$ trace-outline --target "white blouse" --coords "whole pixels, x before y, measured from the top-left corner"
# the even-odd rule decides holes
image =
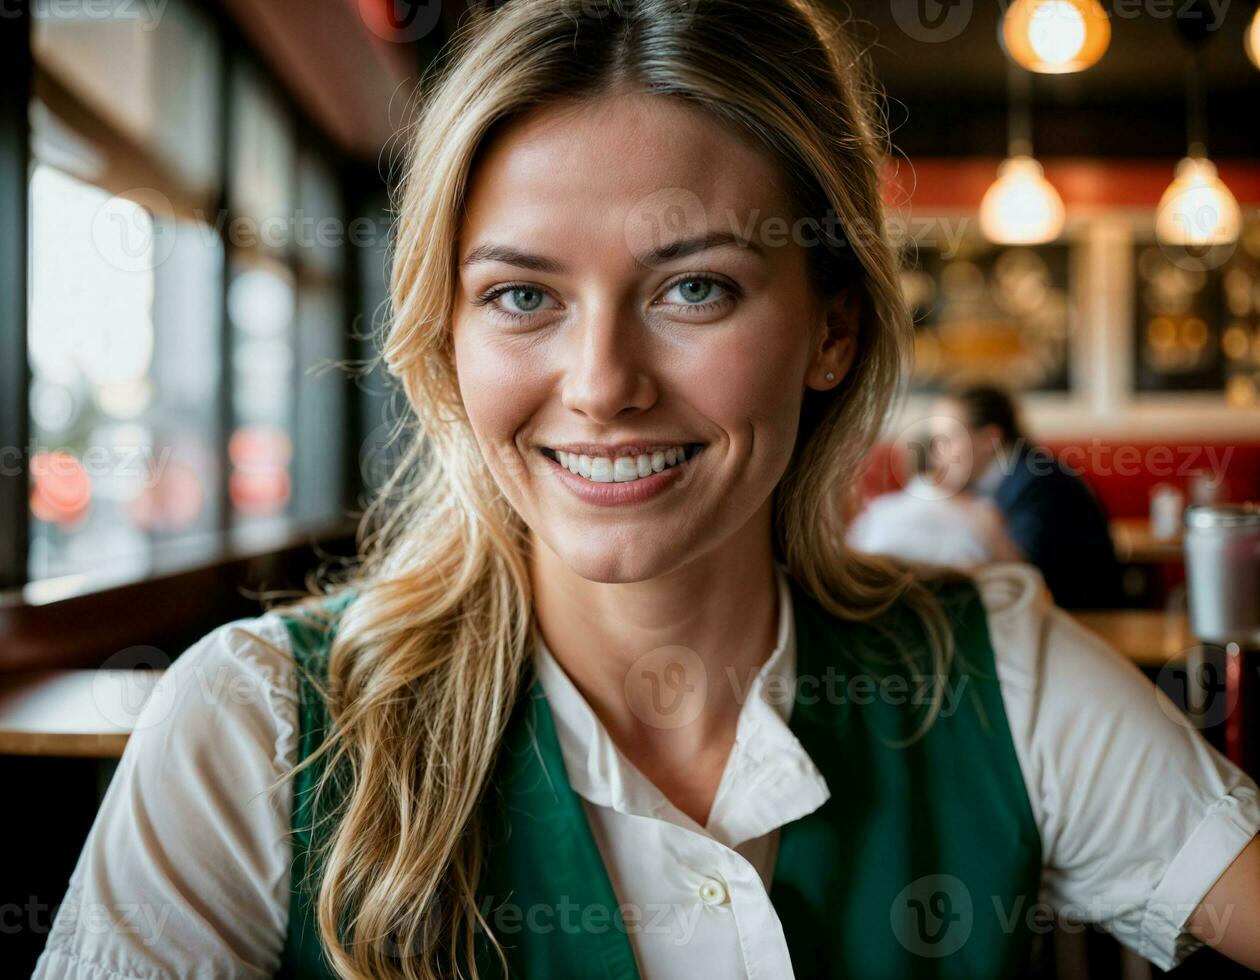
[[[271,787],[296,760],[298,703],[286,628],[275,613],[225,623],[202,638],[172,664],[143,710],[81,854],[34,975],[38,978],[253,978],[271,976],[279,966],[288,920],[291,787]],[[1069,918],[1100,923],[1138,953],[1167,970],[1198,945],[1183,929],[1188,916],[1260,827],[1260,796],[1254,783],[1206,743],[1134,666],[1048,601],[1039,574],[1027,564],[1002,564],[975,572],[988,619],[1001,691],[1043,849],[1042,901]],[[792,977],[782,926],[767,896],[780,826],[818,808],[832,792],[786,724],[788,706],[763,694],[794,678],[795,644],[790,591],[779,569],[779,638],[739,716],[736,740],[705,828],[678,811],[621,753],[544,644],[535,656],[573,788],[581,796],[620,902],[642,909],[628,929],[643,977]]]

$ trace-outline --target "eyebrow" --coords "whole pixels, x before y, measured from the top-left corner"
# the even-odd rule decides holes
[[[662,261],[685,257],[715,248],[733,246],[750,249],[760,255],[763,249],[754,242],[740,238],[730,232],[714,231],[706,234],[675,240],[636,257],[639,263],[650,266]],[[499,262],[543,273],[559,274],[566,271],[565,266],[556,260],[546,256],[521,250],[510,246],[492,243],[486,243],[473,248],[460,263],[461,268],[483,262]]]

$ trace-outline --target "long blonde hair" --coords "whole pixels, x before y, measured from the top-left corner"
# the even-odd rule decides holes
[[[813,0],[511,0],[497,10],[476,13],[460,31],[438,71],[423,85],[418,119],[411,128],[392,256],[392,313],[381,341],[381,357],[409,400],[413,414],[396,433],[405,451],[359,527],[360,564],[329,591],[354,590],[330,651],[326,690],[330,722],[320,788],[339,800],[321,856],[316,921],[332,968],[345,977],[428,978],[451,974],[457,951],[471,965],[475,929],[485,929],[502,961],[502,952],[478,910],[476,891],[484,862],[479,813],[506,724],[527,673],[534,630],[525,527],[495,484],[472,435],[456,379],[448,320],[456,283],[455,251],[463,202],[477,154],[497,125],[541,105],[597,95],[615,85],[687,100],[759,140],[780,164],[802,215],[837,215],[848,241],[810,249],[811,274],[821,293],[856,286],[862,305],[855,365],[839,387],[805,395],[795,453],[774,497],[774,551],[794,579],[832,615],[869,620],[903,600],[919,615],[939,679],[953,656],[950,625],[930,591],[903,568],[851,553],[843,547],[844,497],[900,388],[911,336],[893,252],[885,237],[879,173],[886,149],[877,98],[862,57],[841,25]]]

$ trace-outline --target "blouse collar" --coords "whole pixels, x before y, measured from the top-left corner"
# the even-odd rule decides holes
[[[713,838],[733,848],[747,840],[761,836],[820,807],[831,795],[825,780],[789,726],[794,699],[797,650],[792,593],[785,569],[775,562],[779,614],[776,646],[749,684],[737,721],[736,736],[705,828],[679,810],[618,749],[607,730],[536,631],[535,668],[550,709],[572,790],[594,805],[607,807],[627,815],[663,819]]]

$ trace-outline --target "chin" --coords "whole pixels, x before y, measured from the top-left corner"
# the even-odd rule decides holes
[[[647,544],[640,539],[633,545],[620,543],[614,538],[602,536],[584,548],[571,540],[562,547],[553,549],[560,561],[574,574],[588,581],[607,584],[639,582],[652,579],[667,573],[684,562],[685,550],[680,543],[661,542],[657,544]]]

